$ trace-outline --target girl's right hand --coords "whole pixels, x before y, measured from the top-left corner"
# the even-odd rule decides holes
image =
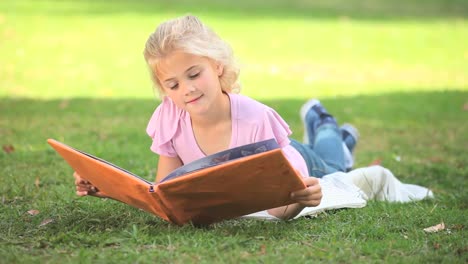
[[[309,207],[313,207],[318,206],[321,202],[322,197],[323,195],[322,193],[320,184],[318,179],[314,177],[306,177],[308,178],[303,178],[303,182],[308,187],[305,189],[294,192],[291,195],[292,199],[303,206]]]
[[[94,186],[88,181],[82,178],[81,177],[76,171],[73,175],[75,179],[76,193],[79,196],[84,196],[89,195],[102,198],[106,198],[107,196],[103,193],[101,192]]]

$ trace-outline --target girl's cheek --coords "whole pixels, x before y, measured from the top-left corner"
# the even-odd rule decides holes
[[[209,86],[214,85],[212,84],[216,82],[215,78],[209,78],[211,77],[207,74],[202,74],[197,80],[197,84],[200,85],[205,86]]]
[[[196,82],[198,86],[205,86],[208,82],[206,77],[204,76],[200,76],[197,80],[196,78]]]

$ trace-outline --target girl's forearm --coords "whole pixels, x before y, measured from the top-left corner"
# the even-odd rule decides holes
[[[267,210],[269,214],[283,220],[287,220],[292,218],[294,217],[302,211],[302,210],[306,207],[297,203],[296,203],[288,205]]]

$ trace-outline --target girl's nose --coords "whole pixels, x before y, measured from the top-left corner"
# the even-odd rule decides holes
[[[195,91],[196,89],[194,85],[190,82],[184,82],[182,83],[181,84],[183,89],[186,94],[188,94]]]

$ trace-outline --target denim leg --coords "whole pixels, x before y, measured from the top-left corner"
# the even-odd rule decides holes
[[[341,132],[337,126],[333,124],[324,124],[317,129],[314,142],[312,147],[315,153],[329,166],[333,168],[337,171],[346,171],[345,160],[343,149],[343,144],[342,139]]]
[[[342,133],[338,126],[334,117],[328,113],[324,107],[316,100],[309,100],[301,109],[301,113],[305,126],[307,139],[305,144],[291,140],[291,145],[298,150],[305,160],[309,171],[310,176],[319,177],[338,171],[346,171],[344,151],[343,146]],[[309,106],[306,113],[302,112]]]
[[[304,144],[297,141],[291,138],[291,144],[302,156],[306,162],[310,176],[321,178],[326,175],[335,172],[340,171],[344,171],[343,168],[339,169],[333,165],[333,163],[337,163],[336,161],[331,164],[327,164],[327,162],[313,150],[312,146],[308,144]],[[344,167],[344,158],[342,153],[342,165]],[[324,139],[324,137],[320,136],[318,141],[323,141],[320,139]],[[320,142],[320,146],[324,146],[324,142]]]

